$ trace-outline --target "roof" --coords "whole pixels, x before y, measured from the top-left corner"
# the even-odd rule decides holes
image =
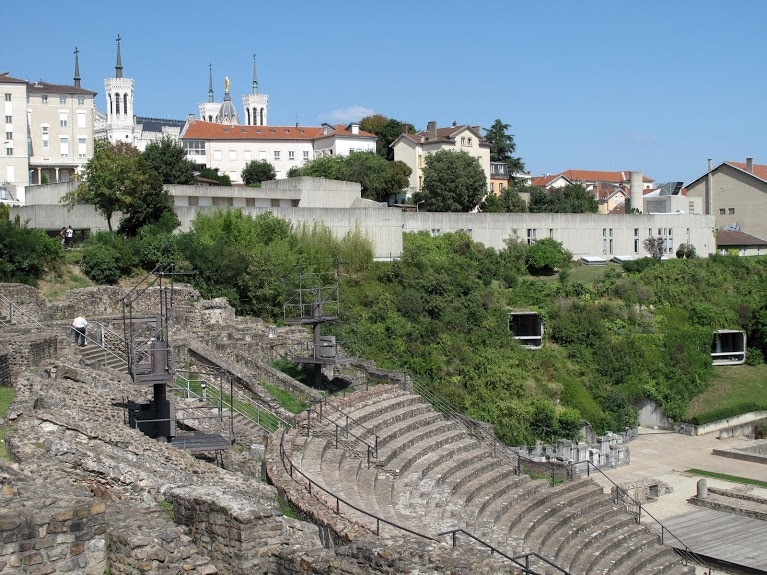
[[[561,177],[566,180],[570,183],[566,176],[564,176],[561,174],[546,174],[546,175],[534,177],[531,180],[531,185],[535,187],[545,188],[546,187]]]
[[[564,176],[574,182],[597,182],[620,183],[629,182],[631,171],[605,171],[583,170],[568,170],[558,174]],[[648,177],[643,175],[643,182],[648,183],[654,182],[654,179]]]
[[[180,129],[185,125],[185,120],[162,119],[156,118],[135,116],[136,124],[142,125],[142,130],[149,132],[161,132],[163,127],[170,127]]]
[[[706,177],[710,173],[712,173],[718,170],[725,165],[731,167],[756,178],[767,181],[767,165],[759,164],[752,164],[752,169],[749,173],[747,163],[731,161],[724,161],[714,168],[688,183],[685,187],[685,190]]]
[[[352,134],[346,126],[340,125],[331,126],[332,130],[329,134],[325,134],[323,127],[291,126],[258,126],[226,125],[196,120],[187,124],[187,128],[182,137],[184,139],[213,140],[314,140],[333,135],[345,137],[377,138],[372,134],[361,131],[357,134]]]
[[[718,229],[716,235],[716,243],[718,247],[737,246],[741,247],[744,246],[767,246],[767,241],[758,238],[738,230],[728,230]]]
[[[450,127],[442,128],[436,128],[436,139],[429,139],[429,130],[423,130],[413,134],[409,133],[401,134],[391,145],[393,146],[396,141],[402,138],[407,138],[417,144],[429,142],[429,143],[442,141],[445,142],[455,142],[455,138],[458,133],[462,131],[468,130],[477,138],[480,145],[489,147],[490,145],[481,135],[476,128],[468,125],[451,125]]]
[[[60,94],[75,95],[77,94],[94,96],[97,92],[90,90],[73,86],[53,84],[39,80],[33,83],[26,80],[17,79],[10,76],[5,72],[0,75],[0,83],[23,83],[27,85],[27,90],[29,93],[42,94]]]

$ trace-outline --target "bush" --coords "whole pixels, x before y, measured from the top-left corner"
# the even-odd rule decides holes
[[[746,364],[750,366],[758,366],[764,364],[764,356],[761,350],[757,348],[748,348],[746,354]]]
[[[48,271],[57,270],[62,260],[62,251],[59,239],[50,237],[42,230],[32,229],[15,222],[8,221],[7,207],[0,206],[5,209],[0,211],[0,282],[16,282],[34,285]]]
[[[767,421],[761,420],[755,423],[754,428],[753,435],[754,433],[754,439],[763,439],[767,438]]]
[[[99,244],[92,244],[84,249],[82,259],[80,266],[82,272],[90,279],[98,284],[116,284],[122,275],[119,263],[120,255],[117,251],[107,245]]]

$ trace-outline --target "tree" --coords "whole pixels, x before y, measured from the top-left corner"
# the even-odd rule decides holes
[[[201,170],[199,175],[204,178],[216,181],[218,186],[231,186],[231,179],[228,174],[219,175],[218,168],[208,168],[206,167]]]
[[[680,259],[692,259],[696,257],[696,250],[694,244],[682,243],[678,248],[676,252],[676,257]]]
[[[481,210],[488,213],[524,213],[528,212],[528,208],[527,204],[520,194],[520,190],[529,193],[531,188],[522,182],[513,182],[512,185],[504,189],[499,195],[489,194],[482,203]]]
[[[411,170],[404,162],[390,162],[371,152],[352,152],[346,156],[322,156],[306,163],[298,169],[291,169],[288,173],[289,177],[305,176],[322,177],[344,181],[358,182],[362,185],[362,197],[383,202],[388,200],[390,196],[403,190],[407,185]]]
[[[423,209],[427,211],[456,212],[469,212],[478,206],[487,193],[487,183],[486,174],[479,163],[478,159],[464,151],[456,152],[448,150],[442,150],[426,156],[426,164],[423,170],[423,190],[414,194],[413,202],[424,202]]]
[[[178,142],[166,135],[161,140],[150,142],[141,154],[148,166],[159,174],[163,184],[179,184],[186,185],[194,183],[194,176],[195,164],[187,159],[185,150]]]
[[[564,249],[562,243],[558,242],[552,238],[544,238],[530,245],[527,251],[526,258],[526,264],[531,273],[538,274],[551,275],[558,268],[560,268],[570,261],[572,255]]]
[[[513,156],[516,150],[516,146],[513,135],[506,132],[511,126],[503,122],[498,118],[489,129],[485,129],[485,139],[491,146],[491,153],[490,160],[493,162],[504,162],[507,164],[510,176],[524,172],[525,166],[521,158]]]
[[[0,262],[0,282],[35,284],[47,271],[56,270],[61,260],[61,245],[59,239],[49,237],[43,230],[33,229],[21,224],[17,221],[9,221],[9,207],[0,204]]]
[[[582,184],[570,184],[564,187],[545,189],[534,187],[530,188],[530,199],[528,208],[531,213],[596,213],[598,209],[598,203]]]
[[[241,178],[246,185],[256,187],[260,187],[260,183],[264,181],[273,180],[276,178],[276,173],[274,168],[271,163],[265,160],[255,161],[257,160],[252,160],[244,167],[241,173]]]
[[[660,237],[650,237],[643,240],[643,245],[644,249],[648,252],[651,257],[656,260],[660,260],[664,254],[665,250],[665,240]]]
[[[376,153],[383,158],[390,161],[394,161],[394,152],[390,145],[402,134],[403,127],[404,125],[408,133],[416,133],[415,127],[411,124],[404,122],[378,114],[363,118],[360,122],[360,130],[377,135],[376,148]]]
[[[93,156],[85,166],[83,182],[76,188],[61,199],[63,204],[70,206],[80,203],[93,204],[104,216],[107,221],[109,231],[112,231],[112,216],[117,212],[122,212],[123,218],[120,224],[121,231],[129,235],[134,235],[140,227],[158,220],[167,211],[172,211],[172,198],[163,188],[162,180],[156,171],[150,168],[137,149],[130,145],[122,142],[113,145],[105,142],[98,142]]]

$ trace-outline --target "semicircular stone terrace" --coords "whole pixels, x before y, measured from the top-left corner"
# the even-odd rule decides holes
[[[298,418],[298,424],[284,435],[285,451],[297,469],[334,496],[315,488],[312,495],[327,507],[327,514],[335,514],[338,497],[361,510],[435,539],[439,533],[461,528],[510,555],[534,551],[575,575],[600,573],[606,575],[694,574],[694,567],[684,565],[672,549],[659,543],[657,534],[637,522],[634,515],[613,501],[594,480],[582,478],[552,486],[548,481],[517,473],[514,460],[497,456],[458,421],[441,415],[419,396],[393,385],[381,385],[331,400],[321,415],[315,410]],[[411,536],[395,528],[342,504],[338,511],[347,520],[388,538]],[[367,447],[354,436],[378,447],[377,457],[368,466]],[[562,573],[542,563],[535,566],[542,573]],[[459,535],[459,544],[469,544],[469,539]]]

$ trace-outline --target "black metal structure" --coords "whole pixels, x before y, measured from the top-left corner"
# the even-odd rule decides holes
[[[322,335],[322,326],[340,321],[339,281],[340,275],[338,261],[334,261],[332,266],[325,271],[310,271],[299,262],[294,279],[295,288],[291,297],[287,299],[283,309],[285,323],[307,325],[312,327],[312,342],[295,349],[291,360],[295,363],[313,366],[313,383],[315,387],[321,387],[323,366],[339,364],[345,362],[339,355],[337,343],[334,336]]]

